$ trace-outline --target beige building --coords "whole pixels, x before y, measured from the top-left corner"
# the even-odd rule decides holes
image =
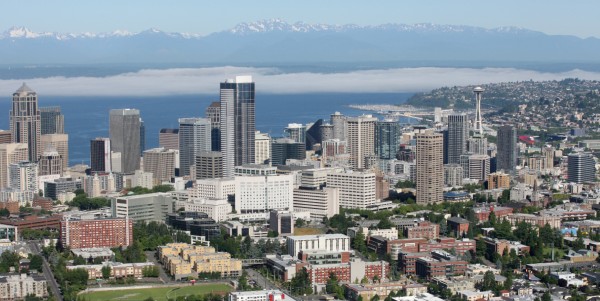
[[[339,205],[345,208],[354,208],[365,209],[369,206],[375,204],[376,200],[376,177],[375,173],[369,172],[332,172],[327,175],[327,188],[339,188]]]
[[[41,135],[41,145],[42,151],[47,149],[51,145],[58,153],[62,159],[62,165],[63,163],[62,171],[63,173],[67,171],[69,159],[68,151],[69,151],[68,143],[69,139],[68,138],[68,134],[48,134],[44,135]]]
[[[25,299],[26,296],[31,295],[44,299],[44,298],[48,297],[48,288],[46,279],[41,275],[36,274],[31,276],[24,274],[18,275],[6,275],[0,276],[0,300],[18,300]]]
[[[24,161],[28,161],[28,149],[27,144],[23,143],[10,143],[6,144],[0,144],[0,189],[4,188],[9,187],[10,183],[9,172],[9,166],[12,164]]]
[[[536,226],[542,227],[548,224],[555,229],[559,229],[561,224],[561,219],[560,215],[540,215],[542,216],[537,215],[520,213],[516,213],[506,217],[507,219],[513,226],[520,222],[525,222],[530,224]]]
[[[354,168],[359,169],[366,168],[365,157],[375,154],[375,130],[377,119],[371,115],[364,115],[362,116],[347,119],[347,139],[350,158],[350,165]]]
[[[438,133],[434,133],[431,129],[416,135],[416,200],[418,204],[438,203],[443,201],[444,176],[443,161],[443,135]]]
[[[180,201],[176,203],[176,208],[184,208],[185,211],[198,212],[203,212],[209,215],[207,216],[213,219],[217,222],[224,221],[229,213],[231,213],[233,209],[230,203],[226,199],[196,199],[185,201]]]
[[[510,188],[510,177],[508,174],[500,172],[496,172],[488,175],[487,179],[488,183],[488,185],[487,189],[506,189]]]
[[[163,182],[168,182],[175,177],[176,150],[168,149],[160,147],[162,148],[156,148],[144,151],[143,162],[143,171],[146,172],[152,173],[153,177],[154,184],[157,185]]]
[[[230,254],[225,252],[215,252],[214,247],[201,246],[179,243],[172,243],[165,246],[160,246],[158,249],[159,258],[165,267],[166,272],[176,279],[180,279],[189,276],[196,276],[200,273],[220,272],[222,277],[235,277],[241,275],[242,265],[241,260],[236,259],[232,259]]]
[[[325,216],[329,218],[339,213],[340,192],[339,188],[325,187],[322,190],[317,187],[300,187],[293,190],[293,211],[302,211],[309,212],[312,219],[322,220]]]
[[[255,136],[255,164],[265,164],[266,161],[270,159],[271,147],[271,139],[268,133],[261,133],[260,131],[256,131]]]
[[[88,273],[88,279],[93,280],[103,278],[102,271],[103,266],[110,266],[111,270],[110,277],[115,278],[133,277],[138,278],[142,278],[144,268],[148,268],[156,266],[153,262],[138,263],[124,263],[110,262],[106,262],[103,264],[87,265],[67,266],[67,270],[72,270],[81,268],[86,270]]]

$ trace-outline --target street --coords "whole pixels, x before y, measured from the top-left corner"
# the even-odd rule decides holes
[[[245,270],[248,274],[248,279],[256,281],[257,285],[262,287],[265,289],[280,289],[269,279],[267,279],[262,275],[253,269],[245,269]]]
[[[28,244],[31,250],[34,254],[39,255],[43,258],[43,264],[42,268],[44,276],[46,279],[53,296],[55,296],[57,301],[64,301],[58,285],[55,278],[45,257],[41,255],[41,251],[39,245],[35,242],[29,242]]]

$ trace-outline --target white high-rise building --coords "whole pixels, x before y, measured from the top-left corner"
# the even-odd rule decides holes
[[[220,128],[221,138],[221,151],[223,154],[223,171],[224,177],[231,177],[234,173],[234,167],[255,162],[255,84],[252,80],[252,76],[236,76],[235,79],[230,79],[224,82],[220,83],[220,94],[221,124]]]
[[[325,217],[329,218],[339,213],[339,206],[340,192],[339,188],[326,187],[322,189],[315,187],[302,187],[294,189],[293,202],[293,211],[309,212],[312,219],[321,220]]]
[[[23,143],[7,143],[5,144],[0,144],[0,189],[10,187],[10,181],[9,170],[10,165],[16,163],[26,161],[28,160],[28,148],[27,144]]]
[[[271,210],[288,210],[292,208],[293,202],[294,176],[290,175],[275,175],[271,176],[235,176],[235,209],[238,213],[267,212]]]
[[[202,152],[206,152],[211,151],[211,136],[212,126],[210,120],[206,118],[179,118],[179,142],[180,176],[187,176],[191,175],[191,168],[196,165],[195,159]]]
[[[286,128],[285,130],[284,130],[287,135],[288,138],[293,140],[295,142],[302,143],[306,143],[306,128],[303,124],[295,123],[290,123]]]
[[[366,168],[365,157],[370,156],[375,154],[375,131],[377,119],[370,115],[364,115],[359,117],[349,118],[347,120],[347,139],[350,158],[350,163],[353,168],[360,169]]]
[[[270,159],[271,149],[271,137],[266,133],[261,133],[260,131],[256,131],[255,136],[255,162],[253,163],[260,164],[264,164]]]
[[[10,187],[17,190],[22,191],[30,191],[37,192],[39,188],[38,175],[38,167],[37,163],[25,162],[18,162],[10,165]]]
[[[194,187],[188,190],[189,192],[189,197],[192,199],[226,199],[230,196],[234,195],[236,187],[236,182],[234,178],[221,178],[217,179],[202,179],[196,180]]]
[[[376,177],[375,173],[369,172],[332,172],[327,175],[327,187],[332,188],[337,188],[340,190],[339,205],[345,208],[354,208],[365,209],[369,206],[375,204],[376,200]]]

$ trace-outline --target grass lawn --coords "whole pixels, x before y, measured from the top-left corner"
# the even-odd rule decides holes
[[[294,235],[310,235],[323,234],[323,233],[322,229],[318,228],[295,228],[294,231]]]
[[[223,294],[232,291],[231,287],[225,284],[197,284],[193,286],[175,287],[163,287],[140,289],[119,290],[109,291],[99,291],[80,295],[83,300],[90,301],[118,300],[125,301],[142,301],[150,297],[157,301],[167,301],[168,298],[176,298],[177,296],[198,295],[211,293],[219,293]]]
[[[555,260],[558,259],[562,259],[562,258],[566,252],[562,249],[555,247],[554,250],[554,256]],[[543,250],[544,257],[551,258],[552,250],[552,248],[550,247],[544,247]]]

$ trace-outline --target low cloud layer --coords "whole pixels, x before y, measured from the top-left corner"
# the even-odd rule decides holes
[[[312,73],[308,72],[292,73],[284,73],[274,68],[216,67],[214,68],[184,68],[160,70],[147,70],[104,77],[60,77],[34,78],[25,80],[29,86],[41,95],[68,96],[152,96],[206,94],[218,94],[219,83],[236,75],[252,75],[256,84],[257,93],[294,94],[302,93],[341,92],[355,93],[362,92],[412,92],[425,91],[444,86],[471,85],[500,82],[533,80],[537,81],[573,78],[600,80],[600,73],[578,70],[556,73],[550,73],[510,68],[487,68],[483,69],[461,68],[407,68],[355,71],[338,73]],[[9,96],[20,87],[22,80],[0,80],[0,94]]]

